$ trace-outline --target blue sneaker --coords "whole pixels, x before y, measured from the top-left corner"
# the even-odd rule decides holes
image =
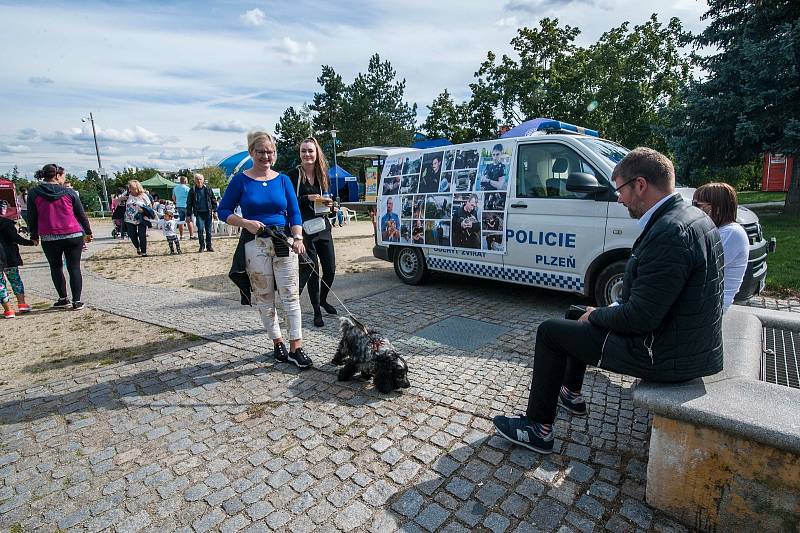
[[[585,400],[581,394],[569,393],[570,392],[565,393],[565,389],[562,386],[562,390],[559,393],[559,402],[561,406],[571,413],[578,416],[587,416],[587,406]]]
[[[543,438],[538,435],[526,417],[522,416],[516,417],[509,417],[498,415],[492,419],[498,433],[509,441],[542,454],[549,454],[553,452],[554,442],[552,430],[547,437]]]

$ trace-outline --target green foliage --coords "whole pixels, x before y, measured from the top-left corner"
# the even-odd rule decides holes
[[[127,189],[127,183],[131,180],[145,181],[155,176],[159,171],[153,168],[135,169],[131,168],[127,168],[114,174],[114,178],[109,178],[107,185],[109,188],[109,195],[113,194],[118,188],[122,188]]]
[[[481,111],[486,111],[472,104],[479,101],[474,99],[457,105],[446,88],[428,107],[429,113],[422,127],[429,138],[445,138],[456,144],[492,137],[497,125],[491,107],[488,108],[491,118],[487,127],[481,127]]]
[[[206,185],[211,188],[219,188],[221,193],[223,195],[228,183],[228,179],[222,169],[217,166],[208,166],[194,171],[201,174],[204,176]]]
[[[312,131],[312,122],[308,106],[303,105],[298,112],[293,106],[285,110],[276,127],[277,158],[275,167],[284,171],[291,169],[299,164],[299,146],[302,140],[311,135]]]
[[[670,114],[672,145],[681,176],[692,176],[710,169],[742,164],[758,159],[766,152],[790,153],[800,154],[800,4],[793,0],[771,0],[760,2],[743,2],[736,0],[711,0],[705,18],[710,19],[710,25],[693,40],[698,48],[704,47],[711,53],[695,56],[697,65],[704,74],[704,79],[694,80],[686,91],[684,105],[674,109]],[[787,209],[800,213],[800,165],[796,165],[787,199]]]
[[[347,88],[340,75],[336,73],[332,67],[323,64],[321,74],[317,79],[318,84],[322,87],[322,92],[315,93],[312,105],[308,108],[314,113],[313,120],[313,129],[318,135],[329,131],[342,124],[342,118]]]

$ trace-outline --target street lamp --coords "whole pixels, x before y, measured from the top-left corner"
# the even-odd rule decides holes
[[[91,123],[98,165],[98,173],[101,179],[101,182],[103,194],[106,204],[106,206],[110,206],[105,180],[106,178],[106,172],[103,168],[101,162],[96,134],[95,123],[94,124],[93,114],[90,112],[88,119]],[[104,211],[101,199],[101,215]],[[85,123],[87,119],[82,117],[81,121]]]
[[[332,137],[333,143],[333,148],[334,170],[334,178],[336,185],[336,192],[335,197],[338,197],[338,174],[337,159],[336,161],[337,156],[336,151],[337,151],[336,144],[336,137],[337,131],[335,128],[330,131]]]

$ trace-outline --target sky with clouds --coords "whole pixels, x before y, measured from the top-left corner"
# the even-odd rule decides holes
[[[357,0],[322,2],[317,0],[196,2],[139,0],[46,2],[29,1],[8,3],[0,0],[0,165],[0,173],[8,172],[15,163],[28,175],[45,163],[57,162],[79,176],[97,166],[91,128],[83,119],[93,112],[103,166],[111,171],[133,166],[171,170],[211,163],[244,148],[246,132],[257,127],[272,130],[284,109],[311,101],[322,64],[330,65],[349,82],[366,67],[370,56],[376,52],[391,62],[399,77],[407,79],[406,99],[419,105],[419,123],[423,120],[430,102],[446,87],[458,100],[469,96],[468,85],[488,50],[507,54],[518,26],[534,26],[546,15],[583,30],[578,42],[587,46],[607,30],[627,20],[637,25],[656,12],[663,21],[677,15],[689,30],[698,31],[706,24],[699,19],[706,8],[705,0],[485,0],[480,2],[411,0],[401,2]]]

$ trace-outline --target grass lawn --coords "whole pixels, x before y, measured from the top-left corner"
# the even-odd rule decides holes
[[[738,198],[738,202],[741,206],[743,204],[780,201],[785,201],[785,192],[772,192],[750,191],[739,191],[737,194]]]
[[[777,248],[776,252],[768,256],[768,269],[766,281],[766,288],[770,291],[779,293],[783,296],[795,296],[800,295],[800,247],[800,217],[789,216],[778,213],[759,212],[759,218],[762,225],[765,238],[777,237]]]

